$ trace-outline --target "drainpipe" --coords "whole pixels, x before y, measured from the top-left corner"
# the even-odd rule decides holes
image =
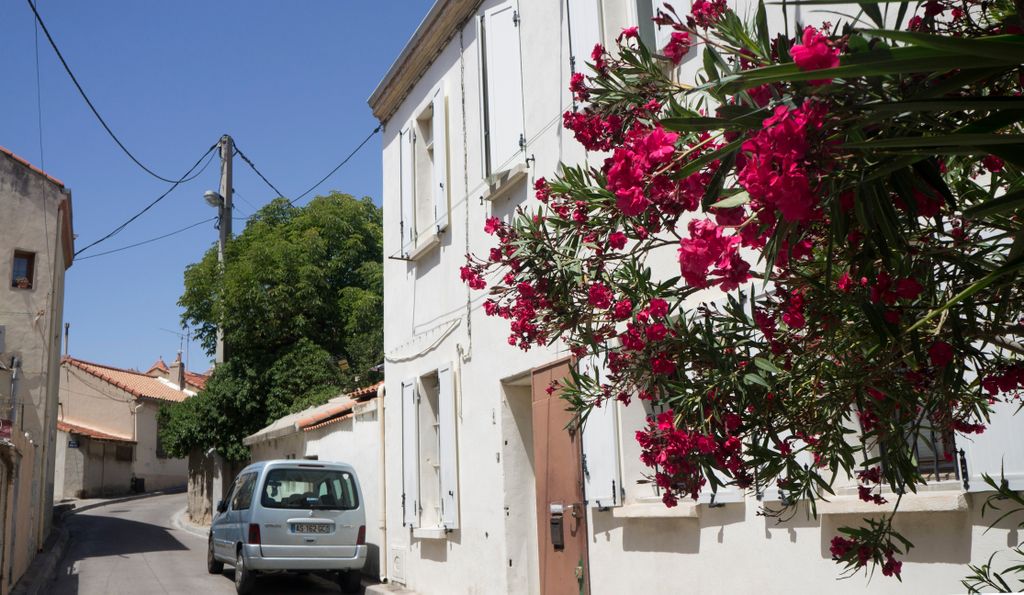
[[[378,522],[381,535],[381,542],[378,549],[379,559],[379,579],[381,583],[386,583],[388,574],[387,567],[388,556],[387,523],[386,510],[387,498],[385,431],[385,385],[383,384],[377,389],[379,437],[379,446],[380,450],[378,480],[379,504]]]

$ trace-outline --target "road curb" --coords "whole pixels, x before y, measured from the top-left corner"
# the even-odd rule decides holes
[[[38,595],[50,592],[49,587],[55,578],[57,568],[65,553],[69,542],[69,535],[67,529],[61,524],[56,524],[53,528],[51,534],[43,550],[36,555],[27,570],[11,592],[11,595]]]
[[[183,493],[187,490],[183,487],[143,493],[125,497],[109,499],[79,507],[75,506],[72,510],[68,511],[68,514],[74,514],[100,507],[152,497]]]
[[[201,538],[205,540],[209,535],[209,527],[194,524],[187,516],[187,506],[175,513],[171,519],[171,525],[175,528],[187,532],[194,536]]]

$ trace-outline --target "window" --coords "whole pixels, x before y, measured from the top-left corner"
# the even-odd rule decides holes
[[[447,229],[450,207],[449,192],[447,98],[442,84],[432,92],[429,101],[406,126],[400,133],[401,218],[402,254],[411,255],[436,244],[436,234]]]
[[[601,0],[568,0],[568,7],[569,31],[571,47],[570,62],[573,72],[587,72],[586,63],[591,60],[590,56],[595,45],[603,41],[601,9]]]
[[[115,454],[115,461],[130,462],[133,460],[133,455],[134,447],[130,445],[116,445]]]
[[[456,422],[452,366],[447,365],[419,378],[404,382],[402,388],[402,401],[403,523],[415,527],[422,527],[454,529],[458,526],[458,500]]]
[[[490,177],[512,168],[514,160],[524,156],[526,141],[524,129],[523,90],[519,30],[519,15],[514,0],[485,11],[481,21],[483,80],[484,94],[484,130],[486,153],[486,176]]]
[[[34,281],[35,253],[16,250],[14,254],[11,283],[12,288],[25,289],[32,289]]]
[[[246,510],[251,506],[252,498],[256,481],[256,473],[248,473],[239,477],[236,481],[237,486],[232,495],[231,500],[231,508],[234,510]]]
[[[321,468],[283,468],[273,469],[268,473],[261,497],[261,505],[267,508],[349,510],[357,508],[359,501],[354,478],[347,472]]]

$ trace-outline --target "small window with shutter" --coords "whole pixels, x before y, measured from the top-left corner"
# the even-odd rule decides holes
[[[446,364],[436,370],[417,378],[404,381],[402,387],[402,450],[403,488],[402,492],[403,524],[414,528],[441,529],[450,530],[458,528],[458,463],[454,385],[452,365]]]
[[[413,260],[420,254],[437,244],[437,234],[447,229],[450,207],[448,147],[449,142],[447,104],[444,82],[431,93],[426,104],[400,133],[400,149],[402,254]]]
[[[486,175],[492,177],[511,169],[525,158],[526,141],[524,128],[523,89],[519,30],[520,19],[516,2],[510,1],[485,11],[481,19],[482,45],[481,76],[485,93],[484,102],[484,127],[486,158]]]

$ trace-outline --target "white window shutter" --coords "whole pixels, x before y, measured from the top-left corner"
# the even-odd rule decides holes
[[[956,447],[964,449],[968,475],[969,491],[992,491],[991,487],[983,481],[982,474],[988,474],[998,483],[1002,472],[1012,490],[1024,490],[1024,438],[1024,417],[1014,414],[1017,408],[1017,404],[999,402],[994,404],[989,425],[981,435],[956,435]]]
[[[582,444],[584,460],[585,497],[588,505],[599,508],[605,508],[621,505],[621,495],[622,491],[619,455],[618,404],[616,400],[608,400],[599,407],[594,407],[587,416],[582,435]],[[607,372],[598,358],[592,357],[580,361],[580,372],[603,383],[606,379]]]
[[[458,462],[456,418],[455,391],[451,364],[446,364],[437,370],[439,387],[438,399],[439,409],[439,445],[442,524],[447,529],[458,529],[458,508],[459,504],[458,483]]]
[[[409,125],[400,133],[400,163],[401,227],[402,231],[401,244],[401,251],[403,255],[409,252],[415,238],[415,231],[414,162],[414,147],[413,126]]]
[[[444,87],[443,86],[436,91],[432,101],[432,133],[433,151],[434,211],[435,223],[438,232],[444,231],[448,226],[449,212],[449,189],[448,144],[447,105]]]
[[[523,97],[520,44],[518,25],[518,15],[515,2],[508,2],[484,12],[487,119],[487,134],[489,157],[489,174],[494,174],[509,168],[516,155],[522,151],[521,142],[525,142],[523,119]]]
[[[673,29],[668,26],[660,26],[653,24],[655,36],[655,48],[652,49],[653,52],[661,55],[665,47],[670,40]],[[652,10],[652,14],[655,18],[659,9],[663,9],[663,0],[650,0],[653,4]]]
[[[588,73],[585,65],[590,59],[591,53],[595,45],[603,40],[600,6],[600,0],[568,0],[568,14],[570,39],[572,55],[570,56],[574,72]]]
[[[416,380],[409,380],[402,383],[402,449],[403,491],[402,495],[403,509],[403,524],[415,527],[419,526],[419,470],[418,441],[419,437],[418,426],[418,409]]]

